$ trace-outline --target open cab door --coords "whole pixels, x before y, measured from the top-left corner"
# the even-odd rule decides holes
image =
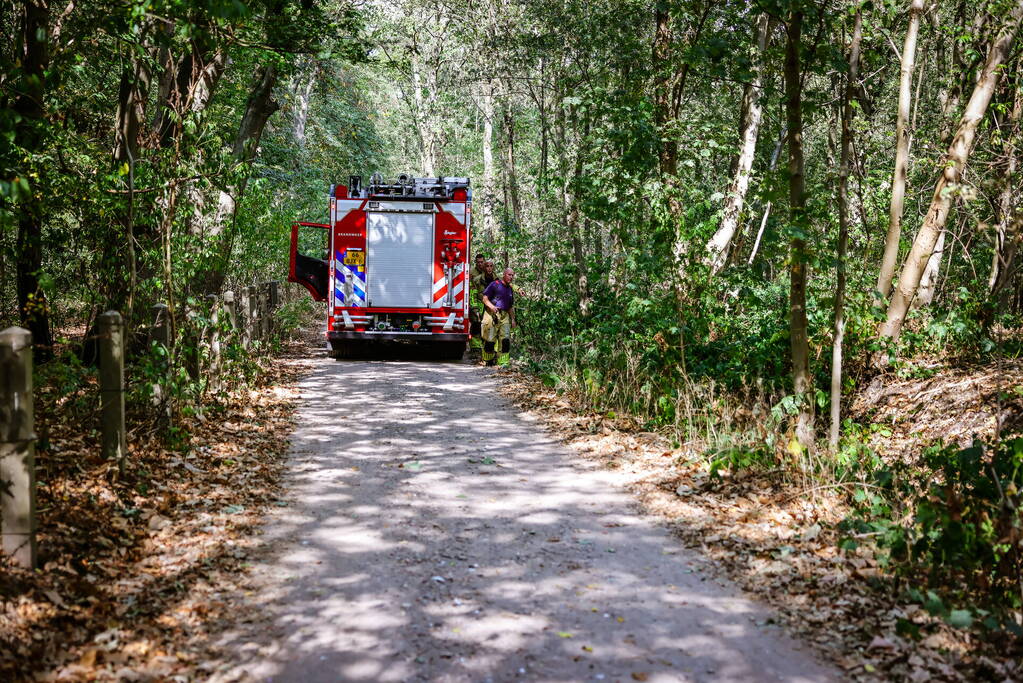
[[[328,266],[329,248],[329,225],[316,223],[300,222],[292,225],[290,256],[290,267],[288,281],[303,284],[317,302],[327,300],[329,272]]]

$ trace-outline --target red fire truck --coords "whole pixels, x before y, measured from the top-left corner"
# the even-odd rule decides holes
[[[289,281],[304,285],[316,301],[326,301],[326,336],[334,358],[358,357],[392,343],[413,343],[428,348],[436,358],[461,359],[469,336],[467,279],[471,208],[471,190],[469,177],[416,178],[401,174],[394,183],[387,183],[376,173],[364,188],[361,176],[350,176],[348,185],[332,185],[329,197],[330,224],[300,222],[292,225]]]

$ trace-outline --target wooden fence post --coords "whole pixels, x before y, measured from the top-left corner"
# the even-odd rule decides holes
[[[185,303],[180,309],[183,313],[183,320],[179,317],[179,324],[177,329],[178,347],[178,357],[182,362],[190,378],[197,381],[200,376],[203,335],[203,331],[200,325],[201,317],[201,311],[191,304]]]
[[[0,332],[0,533],[3,553],[11,557],[14,563],[30,568],[36,567],[36,492],[34,452],[31,333],[23,328],[11,327]]]
[[[100,362],[99,371],[102,417],[102,454],[104,458],[117,460],[119,470],[123,473],[127,447],[125,423],[123,319],[120,313],[116,311],[107,311],[98,317]]]
[[[242,347],[247,350],[250,344],[249,327],[249,301],[247,288],[240,288],[239,297],[236,308],[237,310],[237,330],[241,340]]]
[[[271,334],[273,334],[277,332],[275,313],[280,307],[280,300],[279,281],[272,281],[268,284],[269,290],[270,308],[269,319]]]
[[[272,308],[275,310],[280,307],[281,302],[280,293],[280,281],[271,281],[269,284],[270,288]]]
[[[219,298],[215,295],[207,295],[210,303],[210,310],[207,340],[209,351],[209,371],[208,386],[215,391],[220,391],[221,358],[220,353],[220,317],[221,303]]]
[[[151,329],[151,340],[155,341],[163,346],[166,352],[165,363],[165,379],[170,370],[170,319],[168,305],[161,303],[156,303],[152,308],[153,323]],[[165,407],[164,416],[168,420],[173,412],[170,399],[165,384],[161,382],[153,385],[153,404],[157,406],[163,403]]]
[[[232,330],[236,332],[238,331],[238,318],[237,307],[235,299],[235,293],[229,290],[224,292],[223,297],[224,307],[228,317]]]
[[[261,336],[264,340],[268,340],[270,335],[270,293],[268,283],[264,283],[259,286],[260,318],[260,332]]]
[[[246,300],[247,304],[246,317],[246,333],[247,337],[250,342],[258,339],[258,309],[257,288],[253,286],[246,287]]]
[[[151,338],[156,341],[162,344],[165,348],[169,349],[170,345],[170,327],[169,310],[167,305],[163,303],[158,303],[152,306],[152,316],[153,322],[151,330]]]

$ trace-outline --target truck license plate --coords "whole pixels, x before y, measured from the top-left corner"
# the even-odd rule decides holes
[[[343,260],[344,265],[354,265],[356,266],[365,265],[365,252],[360,251],[356,252],[347,252]]]

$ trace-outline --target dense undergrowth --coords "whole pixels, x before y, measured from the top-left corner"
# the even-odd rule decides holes
[[[180,322],[178,343],[169,348],[152,339],[148,329],[139,327],[130,338],[125,365],[125,406],[132,436],[139,438],[155,437],[170,446],[187,442],[188,434],[181,424],[183,418],[218,415],[228,394],[258,381],[265,370],[263,359],[280,352],[282,344],[309,323],[314,303],[300,294],[287,301],[275,312],[273,334],[244,346],[241,335],[222,311],[214,321],[208,309],[196,311]],[[89,345],[70,338],[58,338],[59,343],[52,359],[34,366],[39,460],[44,468],[50,445],[51,421],[60,432],[69,424],[78,424],[89,434],[98,435],[100,415],[97,367],[88,353]],[[209,340],[215,325],[221,341],[218,365],[214,367]]]
[[[954,626],[976,628],[989,633],[1022,634],[1023,550],[1019,489],[1023,487],[1023,438],[988,424],[973,445],[946,444],[941,434],[915,438],[912,445],[892,440],[892,423],[872,422],[868,415],[845,419],[840,447],[832,452],[823,445],[811,454],[794,447],[789,429],[797,408],[785,385],[784,353],[788,343],[783,288],[778,282],[746,286],[738,291],[723,282],[680,317],[672,291],[642,293],[631,281],[617,292],[596,292],[588,316],[554,302],[524,301],[523,363],[549,387],[573,394],[587,409],[613,417],[619,414],[633,416],[640,430],[659,431],[703,463],[710,475],[781,472],[807,489],[831,488],[843,492],[851,513],[839,529],[844,550],[870,548],[896,590]],[[994,320],[963,291],[951,294],[947,303],[914,312],[888,372],[880,376],[863,360],[878,349],[874,334],[880,313],[864,296],[853,302],[846,340],[850,359],[843,398],[851,404],[858,394],[896,378],[939,378],[953,368],[989,367],[1019,354],[1018,318],[1006,314]],[[810,335],[818,356],[826,352],[831,341],[827,321],[820,318]],[[827,394],[817,390],[817,415],[827,415]],[[777,306],[740,306],[743,297]],[[906,637],[919,636],[910,622],[905,622]],[[954,395],[939,402],[945,408],[957,405]],[[826,386],[827,377],[820,371],[816,385]]]
[[[843,548],[853,550],[861,543],[869,543],[884,567],[890,569],[911,597],[921,603],[929,612],[959,626],[970,627],[975,621],[985,629],[1023,635],[1023,626],[1018,620],[1023,601],[1023,554],[1020,541],[1023,533],[1020,490],[1023,486],[1023,438],[1015,437],[997,441],[989,448],[979,442],[967,448],[934,446],[925,450],[917,463],[898,463],[874,469],[851,497],[854,512],[843,524]],[[966,605],[955,610],[946,605]]]
[[[130,354],[126,368],[128,448],[123,466],[100,455],[100,400],[95,368],[81,360],[81,345],[62,345],[51,360],[35,368],[37,442],[36,457],[39,570],[0,564],[0,677],[23,681],[36,674],[75,680],[122,680],[135,675],[154,680],[193,679],[212,645],[210,636],[219,621],[238,617],[221,597],[244,569],[247,548],[267,506],[276,500],[293,403],[285,386],[301,368],[278,362],[279,356],[296,353],[293,339],[308,322],[312,304],[304,297],[288,301],[277,312],[273,336],[244,348],[238,336],[223,328],[221,372],[212,375],[204,349],[186,347],[190,335],[182,328],[181,345],[170,353],[160,345],[139,343]],[[185,360],[199,356],[201,372],[193,377]]]

